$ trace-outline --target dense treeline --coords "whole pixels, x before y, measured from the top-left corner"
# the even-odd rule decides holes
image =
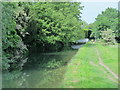
[[[118,36],[118,10],[114,8],[107,8],[104,12],[103,10],[101,14],[99,14],[95,19],[97,20],[92,24],[91,25],[91,26],[93,30],[93,35],[97,38],[101,38],[101,34],[100,36],[101,31],[106,31],[104,30],[111,29],[114,33],[117,38]]]
[[[119,25],[118,20],[118,10],[115,8],[108,8],[104,11],[101,11],[103,12],[96,17],[96,21],[88,26],[90,27],[88,28],[92,29],[92,36],[93,36],[97,39],[103,39],[106,41],[104,42],[109,42],[109,41],[114,43],[114,38],[120,38],[119,31],[119,27],[118,23]]]
[[[3,61],[2,59],[3,70],[14,69],[22,67],[26,61],[23,57],[24,57],[28,54],[27,53],[36,49],[40,51],[53,50],[58,50],[62,47],[67,45],[67,46],[71,43],[81,38],[84,38],[84,32],[81,28],[82,22],[80,18],[81,11],[83,7],[82,8],[81,3],[73,2],[55,3],[42,2],[26,3],[21,2],[13,3],[5,3],[6,2],[2,3],[2,5],[3,9],[2,10],[2,27],[3,25],[2,32],[2,43]]]

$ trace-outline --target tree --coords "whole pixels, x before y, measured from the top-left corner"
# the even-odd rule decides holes
[[[92,28],[93,29],[93,33],[96,37],[97,38],[101,38],[101,33],[100,35],[101,31],[107,31],[105,30],[110,29],[114,32],[115,36],[115,37],[119,37],[118,34],[118,10],[114,8],[108,8],[104,11],[102,11],[102,13],[97,16],[96,21],[92,24],[94,24]]]
[[[2,45],[3,59],[3,70],[14,69],[22,68],[22,67],[26,61],[27,60],[23,58],[29,50],[29,53],[32,48],[39,50],[38,49],[42,50],[41,49],[47,50],[55,48],[56,49],[60,47],[65,45],[69,45],[69,43],[74,42],[79,39],[84,37],[83,33],[85,32],[81,29],[81,25],[82,23],[80,17],[81,11],[83,7],[79,5],[81,5],[81,3],[66,2],[60,3],[62,2],[57,3],[41,2],[36,2],[32,3],[28,2],[19,2],[13,3],[3,2],[2,5],[3,5],[2,18],[3,25],[2,32],[2,41],[3,47]]]
[[[85,32],[83,33],[87,39],[88,35],[89,37],[88,33],[90,29],[89,30],[89,25],[86,21],[82,21],[81,29]]]
[[[75,3],[69,2],[65,3],[55,3],[43,2],[41,3],[37,2],[39,3],[34,3],[30,10],[31,10],[30,15],[30,20],[29,25],[27,31],[29,34],[29,36],[24,37],[27,38],[26,40],[30,41],[26,44],[29,44],[31,46],[35,46],[36,48],[37,44],[39,47],[40,45],[45,46],[45,44],[51,44],[55,45],[57,43],[68,44],[70,42],[74,42],[78,39],[84,37],[82,36],[83,32],[80,27],[81,24],[80,15],[82,8],[80,5],[80,3]],[[30,39],[31,40],[27,40],[29,39]]]
[[[27,49],[23,43],[21,37],[17,34],[16,29],[16,19],[15,21],[16,13],[14,12],[18,12],[15,10],[17,9],[16,4],[18,3],[10,3],[6,2],[8,3],[3,2],[2,5],[3,9],[2,7],[3,11],[2,9],[2,27],[3,25],[2,30],[2,54],[3,52],[2,56],[3,54],[2,59],[2,64],[3,68],[1,69],[5,70],[13,67],[16,68],[21,67],[20,64],[21,63],[23,59],[19,60],[19,58],[20,58],[26,53]]]

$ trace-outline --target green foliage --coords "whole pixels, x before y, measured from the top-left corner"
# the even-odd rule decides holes
[[[107,45],[111,44],[115,44],[115,36],[112,30],[108,29],[107,31],[101,31],[101,34],[102,38]]]
[[[30,41],[37,41],[33,44],[43,43],[56,44],[58,42],[67,43],[76,41],[77,39],[82,37],[82,35],[83,31],[80,30],[81,20],[79,19],[80,15],[79,14],[82,7],[80,7],[80,3],[49,3],[45,2],[47,3],[36,3],[31,7],[31,11],[30,18],[31,16],[30,23],[30,24],[28,28],[28,33],[34,37],[29,38],[33,40]]]
[[[57,68],[61,66],[62,66],[63,62],[64,61],[59,61],[53,60],[47,63],[48,64],[43,64],[42,67],[50,68],[55,69],[53,68]]]
[[[89,25],[86,21],[82,21],[81,29],[84,31],[83,36],[87,38],[90,37],[88,35],[88,31],[91,30]]]
[[[101,34],[100,36],[101,31],[106,31],[104,30],[110,29],[114,32],[116,37],[118,37],[118,10],[114,8],[107,8],[107,9],[97,16],[96,20],[93,24],[92,28],[93,32],[93,36],[94,34],[96,38],[101,38]]]
[[[28,23],[30,19],[29,14],[29,10],[31,3],[29,3],[19,2],[17,6],[20,8],[18,8],[19,12],[18,10],[15,20],[16,18],[16,22],[17,26],[16,24],[16,29],[19,35],[22,39],[24,42],[24,37],[29,34],[27,32],[26,30],[28,26]]]
[[[17,60],[19,55],[20,58],[22,54],[26,53],[26,49],[27,50],[23,43],[22,44],[22,40],[21,37],[17,34],[16,27],[16,21],[15,19],[16,13],[14,13],[18,11],[16,11],[17,9],[17,3],[4,3],[6,2],[2,3],[2,50],[3,54],[2,58],[3,58],[2,60],[3,68],[1,69],[5,70],[9,68],[10,68],[10,63],[14,63],[16,62],[16,58]]]
[[[58,48],[64,46],[62,45],[67,45],[72,42],[74,42],[79,39],[84,37],[84,32],[81,28],[81,25],[82,23],[80,19],[80,16],[82,8],[81,3],[74,2],[76,3],[70,2],[56,2],[52,3],[46,2],[36,2],[32,3],[28,2],[17,2],[15,3],[6,2],[2,3],[3,7],[2,14],[2,24],[3,22],[2,34],[3,54],[3,69],[5,70],[10,68],[14,69],[15,68],[23,67],[21,65],[24,61],[25,60],[21,58],[27,53],[27,49],[31,50],[30,49],[32,48],[35,49],[44,49],[43,51],[49,48],[49,46],[54,47],[52,48],[53,50],[55,46]],[[57,50],[56,48],[54,49],[56,50]]]
[[[86,21],[82,21],[82,23],[81,28],[86,31],[89,30],[89,26],[87,22]]]
[[[15,28],[16,22],[15,24],[15,19],[13,18],[15,5],[12,3],[3,3],[2,18],[2,27],[3,25],[2,32],[3,30],[2,35],[3,43],[2,41],[3,45],[3,49],[7,49],[9,47],[18,47],[16,46],[20,39],[20,38],[16,33]]]

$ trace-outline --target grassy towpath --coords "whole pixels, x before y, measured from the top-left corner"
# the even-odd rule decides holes
[[[71,61],[68,65],[68,66],[63,83],[61,87],[66,88],[118,88],[118,49],[117,45],[115,46],[104,46],[98,43],[94,44],[93,44],[90,42],[80,48],[77,54],[73,57]]]

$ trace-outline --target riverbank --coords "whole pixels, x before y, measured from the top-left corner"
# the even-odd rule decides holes
[[[28,57],[28,61],[32,61],[30,62],[26,62],[23,68],[23,70],[19,71],[8,72],[4,72],[2,75],[2,87],[5,88],[56,88],[60,86],[63,79],[64,79],[64,75],[66,72],[67,65],[71,59],[76,54],[78,50],[74,50],[65,48],[65,49],[59,52],[42,53],[30,53],[32,54]]]
[[[79,50],[77,54],[73,57],[71,61],[68,65],[65,76],[64,75],[64,80],[61,87],[64,88],[117,88],[118,86],[118,53],[118,49],[117,45],[115,46],[104,46],[100,44],[96,43],[97,44],[91,44],[93,43],[89,42],[81,48]]]

